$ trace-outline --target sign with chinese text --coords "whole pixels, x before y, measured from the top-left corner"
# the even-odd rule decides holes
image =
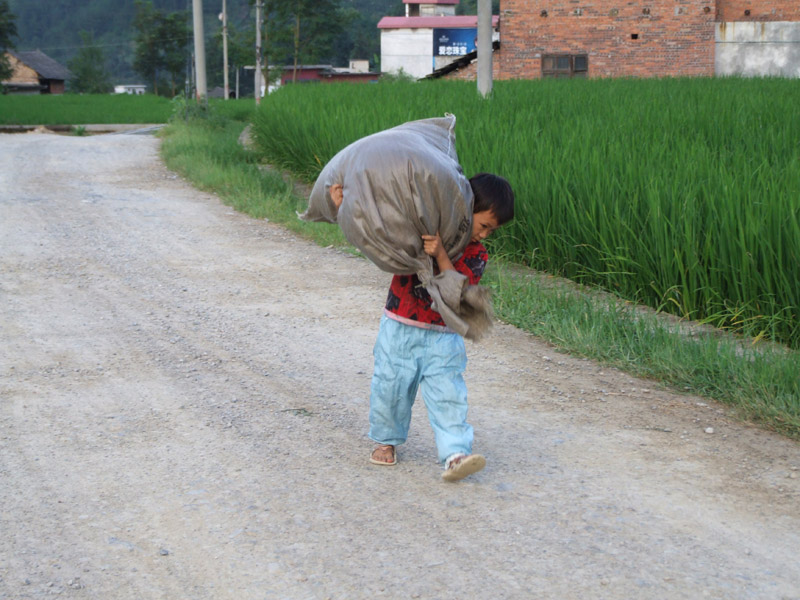
[[[462,56],[467,54],[476,50],[477,28],[449,28],[447,29],[439,28],[433,30],[433,56]]]

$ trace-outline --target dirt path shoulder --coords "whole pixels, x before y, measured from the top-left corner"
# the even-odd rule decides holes
[[[276,226],[235,213],[213,196],[195,190],[160,164],[154,137],[139,135],[77,137],[23,134],[0,136],[0,598],[151,599],[626,599],[800,599],[800,445],[733,420],[717,404],[660,390],[655,384],[561,354],[512,327],[499,324],[485,342],[469,345],[470,420],[476,429],[476,449],[487,456],[487,470],[459,484],[442,484],[431,432],[420,401],[397,468],[374,467],[366,461],[371,445],[366,436],[371,353],[389,277],[365,261],[309,244]]]

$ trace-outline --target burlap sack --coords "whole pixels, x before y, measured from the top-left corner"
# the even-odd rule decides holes
[[[311,192],[308,210],[299,217],[304,220],[338,223],[348,241],[381,269],[396,274],[416,274],[434,300],[433,308],[439,312],[450,328],[470,339],[478,339],[491,325],[491,303],[486,288],[467,291],[467,278],[456,272],[445,272],[434,277],[432,260],[423,250],[422,235],[439,234],[450,258],[455,261],[469,242],[471,236],[473,195],[470,185],[459,164],[455,147],[455,116],[412,121],[358,140],[337,153],[320,173]],[[343,201],[338,211],[330,196],[330,187],[335,184],[343,184]]]

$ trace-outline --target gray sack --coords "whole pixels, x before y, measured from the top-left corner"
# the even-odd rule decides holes
[[[432,258],[425,254],[421,236],[439,234],[450,258],[456,261],[471,238],[473,195],[470,185],[459,164],[455,148],[455,116],[447,116],[414,121],[361,138],[340,151],[326,165],[315,182],[306,212],[298,216],[305,221],[321,221],[339,224],[347,240],[382,270],[396,274],[416,274],[433,299],[433,309],[440,313],[448,327],[469,339],[478,340],[492,324],[491,300],[487,288],[469,285],[467,277],[453,270],[434,275]],[[338,211],[328,192],[333,184],[343,184],[343,201]]]

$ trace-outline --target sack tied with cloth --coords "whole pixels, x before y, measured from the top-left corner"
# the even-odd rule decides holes
[[[435,275],[432,258],[424,252],[422,236],[438,234],[451,260],[456,260],[470,241],[473,212],[473,191],[458,161],[455,146],[455,116],[449,114],[444,117],[413,121],[367,136],[345,147],[328,162],[318,177],[310,195],[308,210],[299,216],[302,220],[338,223],[347,240],[383,271],[403,275],[416,274],[433,300],[432,308],[440,314],[448,327],[468,339],[477,340],[491,328],[493,313],[489,289],[477,285],[470,285],[466,276],[452,269]],[[343,185],[343,200],[338,208],[331,197],[330,187],[337,184]]]

